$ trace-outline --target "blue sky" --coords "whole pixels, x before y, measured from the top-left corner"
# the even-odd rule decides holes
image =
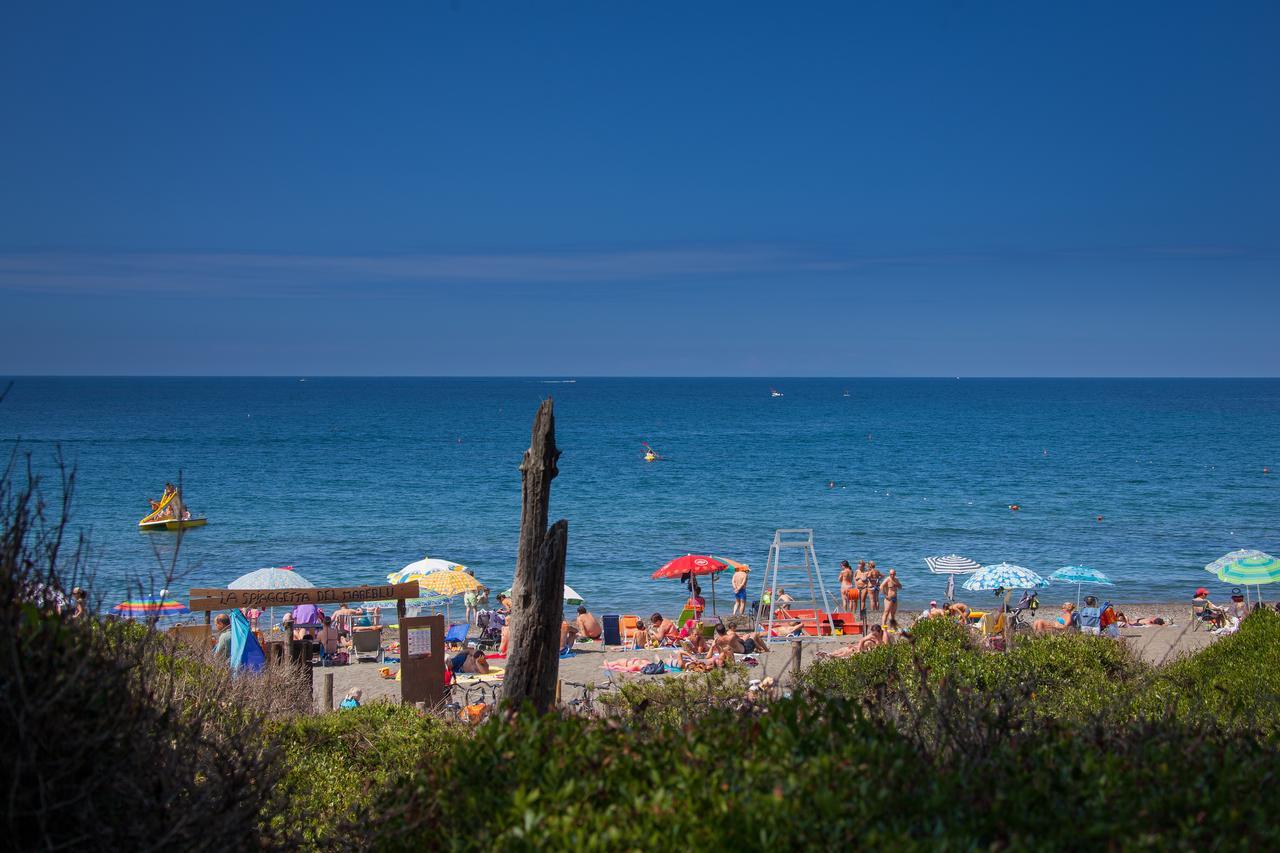
[[[1276,323],[1280,302],[1280,110],[1280,3],[473,3],[446,4],[6,4],[0,12],[0,317],[0,373],[739,375],[1279,375]]]

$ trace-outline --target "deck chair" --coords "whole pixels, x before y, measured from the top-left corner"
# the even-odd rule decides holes
[[[623,641],[620,628],[620,616],[616,614],[607,614],[602,616],[601,620],[602,626],[602,641],[605,648],[612,646],[623,647]]]
[[[357,661],[362,660],[382,661],[381,630],[376,628],[356,628],[352,634],[352,648]]]
[[[1202,603],[1198,604],[1193,602],[1191,610],[1191,623],[1193,631],[1198,631],[1207,623],[1211,626],[1208,630],[1216,629],[1225,623],[1225,618],[1216,611],[1210,609],[1207,605]]]
[[[639,625],[639,617],[632,615],[625,615],[620,617],[620,630],[622,641],[624,646],[629,645],[634,648],[637,636],[640,632]]]
[[[447,644],[465,644],[470,626],[466,623],[452,624],[444,635],[444,642]]]
[[[997,609],[985,612],[977,624],[977,629],[984,640],[1003,633],[1005,618],[1005,610],[1002,606]]]
[[[694,609],[690,607],[685,607],[680,613],[679,617],[675,621],[676,625],[683,626],[689,621],[698,618]]]

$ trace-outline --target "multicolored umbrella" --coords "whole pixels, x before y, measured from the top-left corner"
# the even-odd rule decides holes
[[[971,591],[1006,589],[1027,589],[1049,587],[1049,581],[1030,569],[1002,562],[1002,563],[982,567],[965,580],[962,588]]]
[[[1264,553],[1259,552],[1257,556],[1248,556],[1229,562],[1218,571],[1217,576],[1222,582],[1244,586],[1257,586],[1280,581],[1280,560]]]
[[[121,615],[140,616],[179,615],[189,613],[189,608],[181,602],[174,600],[146,597],[138,599],[127,600],[114,606],[111,611]]]
[[[1203,567],[1208,572],[1216,576],[1225,567],[1239,560],[1249,558],[1265,557],[1270,556],[1256,549],[1238,549],[1228,553]]]
[[[1081,566],[1067,566],[1057,570],[1050,576],[1050,580],[1077,584],[1077,607],[1079,604],[1081,588],[1084,583],[1103,585],[1115,585],[1105,574],[1092,568]]]
[[[245,574],[228,584],[229,589],[249,589],[253,590],[303,588],[313,588],[314,584],[296,572],[290,567],[275,567],[256,570]]]
[[[387,578],[391,583],[403,583],[415,579],[421,580],[432,573],[446,571],[468,572],[466,567],[453,561],[437,558],[424,558],[407,565],[399,571],[388,573]]]
[[[475,577],[461,570],[443,570],[420,576],[414,575],[397,582],[413,580],[418,580],[420,590],[444,596],[453,596],[469,592],[475,592],[481,589],[482,585]]]
[[[975,571],[981,568],[980,564],[972,559],[955,554],[951,555],[928,557],[924,560],[932,573],[952,574],[967,573]]]

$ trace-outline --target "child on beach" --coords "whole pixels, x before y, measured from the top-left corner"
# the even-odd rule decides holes
[[[363,693],[361,688],[356,687],[349,690],[339,706],[341,710],[350,710],[360,707]]]

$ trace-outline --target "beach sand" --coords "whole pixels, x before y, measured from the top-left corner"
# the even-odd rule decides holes
[[[1128,616],[1161,616],[1174,623],[1170,625],[1121,629],[1121,636],[1143,660],[1158,665],[1200,650],[1217,638],[1206,630],[1193,630],[1187,605],[1163,604],[1134,604],[1125,607]],[[573,657],[560,660],[559,676],[562,684],[562,701],[568,701],[581,695],[582,689],[569,684],[624,683],[674,677],[611,672],[603,668],[604,662],[635,657],[653,660],[672,657],[674,650],[604,650],[600,643],[576,645]],[[399,702],[400,682],[380,677],[379,669],[384,666],[397,671],[399,664],[363,662],[314,669],[314,695],[317,709],[324,709],[324,675],[331,672],[334,677],[334,702],[339,703],[350,688],[359,687],[364,691],[363,703],[378,701]],[[844,637],[807,637],[798,641],[777,640],[770,644],[770,652],[755,655],[760,665],[750,668],[749,678],[761,679],[771,675],[785,687],[790,687],[791,643],[801,644],[802,666],[809,666],[818,650],[831,651],[847,643]],[[391,631],[384,631],[384,644],[394,638]],[[490,664],[500,668],[506,661],[494,660]]]

